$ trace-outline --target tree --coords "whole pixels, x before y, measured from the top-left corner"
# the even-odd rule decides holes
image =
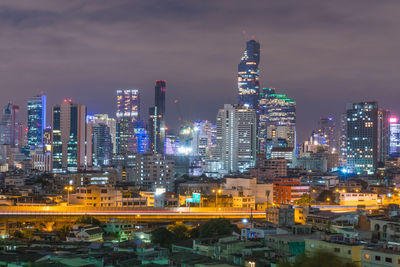
[[[76,224],[91,224],[97,226],[101,226],[101,222],[97,219],[91,216],[85,215],[82,216],[75,221]]]
[[[220,218],[216,219],[212,219],[201,225],[200,225],[198,230],[199,232],[199,237],[203,238],[206,237],[213,237],[217,236],[224,235],[232,234],[233,231],[238,232],[238,230],[237,226],[233,224],[228,220]]]
[[[71,229],[71,226],[67,225],[63,225],[58,231],[58,234],[60,238],[61,239],[65,240]]]
[[[335,254],[324,250],[318,250],[310,256],[308,256],[305,254],[298,256],[293,264],[286,261],[283,261],[278,264],[278,267],[356,267],[357,265],[352,262],[345,261],[340,258]]]
[[[315,203],[315,200],[308,194],[303,194],[300,199],[296,200],[295,204],[297,205],[304,206],[309,206]]]
[[[168,230],[174,234],[174,241],[178,242],[180,241],[187,240],[190,236],[190,228],[187,226],[183,224],[173,224],[175,225],[170,225],[167,227],[167,231]]]
[[[21,239],[24,237],[22,232],[18,230],[16,230],[13,235],[14,238]]]
[[[167,247],[169,248],[174,241],[175,236],[174,235],[171,231],[167,230],[165,227],[161,227],[156,229],[151,232],[151,241],[153,244],[157,244],[163,247]]]

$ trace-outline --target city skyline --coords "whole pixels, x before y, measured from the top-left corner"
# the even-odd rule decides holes
[[[182,3],[157,3],[150,14],[146,10],[155,3],[121,2],[88,4],[78,1],[55,5],[48,1],[39,6],[26,2],[5,2],[0,7],[2,23],[2,30],[7,34],[2,43],[2,48],[6,55],[1,76],[3,85],[2,96],[6,103],[9,99],[21,107],[20,114],[25,114],[25,104],[28,97],[46,91],[49,106],[59,103],[64,98],[72,98],[75,102],[88,105],[88,114],[104,113],[115,114],[115,90],[119,88],[142,88],[143,111],[152,105],[154,80],[165,79],[169,86],[166,102],[167,108],[166,120],[170,128],[177,128],[178,114],[173,101],[178,98],[185,115],[191,120],[204,119],[215,121],[215,114],[224,104],[237,102],[237,65],[243,52],[245,42],[253,38],[261,43],[260,77],[261,87],[275,87],[297,102],[297,127],[299,142],[307,139],[320,117],[333,116],[338,120],[347,103],[362,101],[378,101],[380,106],[391,110],[395,114],[400,113],[395,100],[399,95],[396,85],[400,82],[395,70],[398,63],[392,55],[396,50],[397,22],[396,11],[400,9],[400,5],[394,1],[387,1],[384,6],[377,2],[353,1],[344,5],[315,1],[311,4],[257,3],[251,14],[247,16],[245,2],[230,6],[226,1],[188,5]],[[221,12],[226,9],[232,13],[229,18]],[[23,39],[31,40],[28,47],[24,45]],[[29,58],[32,64],[25,64],[24,58]],[[209,103],[209,108],[204,109],[203,102]],[[23,75],[24,79],[14,79],[18,75]]]
[[[400,0],[347,0],[325,1],[316,0],[216,1],[149,0],[60,0],[2,0],[0,4],[0,100],[0,266],[160,266],[341,267],[400,266],[400,120],[398,60]]]

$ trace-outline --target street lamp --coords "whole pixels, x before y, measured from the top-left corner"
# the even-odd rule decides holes
[[[69,198],[70,200],[69,195],[72,190],[73,192],[73,186],[65,186],[64,189],[65,190],[67,191],[67,197],[68,195],[67,200],[67,205],[69,205],[69,201],[70,203]]]
[[[222,190],[220,189],[213,189],[212,192],[216,194],[215,207],[217,207],[218,194],[221,194],[222,192]]]

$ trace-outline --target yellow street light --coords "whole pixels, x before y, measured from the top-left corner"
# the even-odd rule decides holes
[[[213,189],[212,192],[215,193],[216,198],[215,199],[215,207],[217,207],[218,194],[221,194],[222,193],[222,189]]]
[[[73,192],[73,186],[65,186],[64,189],[65,190],[67,191],[67,205],[69,205],[70,200],[68,199],[70,199],[69,195],[72,190]]]
[[[329,202],[330,202],[330,198],[329,197],[325,200]]]

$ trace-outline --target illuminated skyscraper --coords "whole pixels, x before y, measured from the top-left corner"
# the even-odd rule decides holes
[[[166,80],[157,80],[155,87],[155,106],[149,109],[149,129],[150,150],[154,153],[164,154],[165,152],[165,108]]]
[[[392,116],[389,120],[390,128],[390,137],[389,141],[390,147],[390,157],[400,157],[400,126],[399,119],[396,117]]]
[[[377,166],[378,158],[378,106],[377,102],[362,102],[360,103],[354,103],[349,105],[347,109],[347,163],[347,167],[350,172],[363,173],[372,173]]]
[[[99,124],[101,123],[107,125],[110,129],[111,140],[113,149],[112,153],[115,154],[117,153],[117,144],[116,140],[117,132],[116,120],[113,118],[111,118],[107,115],[109,114],[96,114],[94,115],[93,116],[93,123],[95,124]]]
[[[222,163],[222,167],[227,173],[245,172],[254,167],[256,158],[256,110],[249,108],[245,108],[237,105],[225,104],[224,109],[220,109],[217,116],[217,121],[216,125],[217,129],[217,138],[216,159]]]
[[[137,153],[139,154],[143,154],[147,153],[149,144],[149,137],[146,130],[144,122],[141,120],[139,120],[134,123],[134,132],[136,140],[137,148]]]
[[[117,114],[116,112],[117,120],[117,135],[116,139],[117,143],[117,154],[127,154],[136,153],[136,147],[134,131],[133,123],[139,119],[140,109],[140,98],[139,91],[134,89],[129,89],[125,90],[117,90]]]
[[[74,103],[69,99],[64,99],[63,103],[52,107],[52,147],[53,145],[52,162],[53,172],[61,172],[68,171],[75,172],[78,170],[83,170],[92,166],[92,129],[91,124],[87,124],[86,119],[87,115],[86,106]]]
[[[246,43],[246,48],[244,52],[240,62],[238,65],[238,103],[243,106],[248,107],[256,108],[258,104],[258,98],[260,86],[259,79],[259,73],[260,51],[260,44],[254,40],[251,40]]]
[[[277,94],[274,88],[263,88],[263,92],[261,93],[258,108],[258,149],[260,153],[270,155],[273,147],[289,147],[296,148],[296,102],[290,99],[284,94]]]
[[[93,123],[93,155],[94,165],[99,166],[109,166],[111,162],[113,147],[111,138],[110,129],[106,124],[102,123]]]
[[[389,110],[379,109],[378,112],[378,161],[380,166],[383,166],[385,161],[389,158],[389,146],[390,124],[389,126],[390,118],[390,112]]]
[[[28,130],[27,137],[27,143],[30,148],[34,148],[43,145],[43,132],[46,126],[46,95],[42,94],[30,98],[27,103],[27,126]]]
[[[318,122],[318,133],[325,139],[325,143],[321,143],[322,145],[326,145],[329,147],[329,151],[332,152],[338,152],[338,145],[337,138],[336,125],[334,120],[333,117],[328,117],[324,118],[320,118]]]
[[[12,147],[17,147],[18,143],[18,131],[17,122],[16,118],[19,107],[10,103],[8,103],[4,109],[3,112],[2,119],[0,123],[0,143],[9,145]]]
[[[203,158],[209,155],[216,144],[216,125],[211,123],[210,121],[204,120],[199,120],[201,121],[196,121],[194,124],[194,131],[195,147],[192,149],[195,151],[196,155],[198,155]]]
[[[344,112],[341,116],[340,122],[339,137],[339,144],[338,142],[339,150],[339,166],[346,166],[347,156],[347,114],[345,113]]]

